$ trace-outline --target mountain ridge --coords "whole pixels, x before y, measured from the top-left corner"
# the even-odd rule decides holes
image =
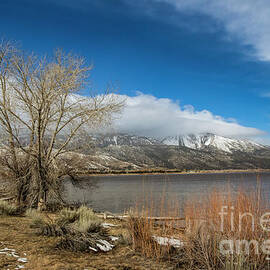
[[[170,136],[162,138],[155,138],[144,136],[135,135],[120,133],[115,133],[111,134],[104,134],[106,135],[93,136],[93,142],[100,147],[112,145],[117,145],[121,146],[125,145],[132,146],[157,145],[161,145],[185,147],[200,150],[205,149],[213,147],[219,150],[230,153],[235,151],[250,152],[257,150],[263,149],[270,148],[270,147],[248,140],[240,139],[235,139],[221,136],[210,133],[194,134],[184,135]]]
[[[212,170],[235,169],[270,169],[270,147],[245,140],[239,140],[222,137],[212,134],[202,135],[195,137],[188,137],[191,141],[188,146],[181,141],[182,137],[175,137],[178,141],[178,145],[171,139],[168,143],[168,137],[159,139],[143,136],[115,133],[111,134],[101,134],[91,136],[91,147],[82,147],[80,150],[80,158],[82,162],[86,161],[88,170],[113,170],[117,171],[130,170],[144,170],[161,168],[162,169],[193,170]],[[218,143],[221,139],[222,145]],[[196,145],[199,139],[200,144]]]

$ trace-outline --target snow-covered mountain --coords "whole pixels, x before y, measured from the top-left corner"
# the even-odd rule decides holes
[[[163,138],[158,139],[142,136],[133,135],[125,134],[119,134],[111,134],[99,136],[93,136],[93,140],[94,144],[100,147],[106,147],[111,145],[118,146],[124,146],[122,145],[131,146],[158,145],[179,146],[195,149],[201,150],[206,149],[215,149],[220,150],[231,153],[236,151],[249,152],[265,148],[265,146],[259,144],[248,140],[243,140],[228,138],[209,133],[201,134],[196,135],[194,134],[179,136],[174,136]]]
[[[92,138],[94,144],[100,147],[104,147],[112,145],[119,146],[124,146],[122,145],[130,146],[134,146],[153,145],[157,145],[162,144],[160,140],[148,137],[142,136],[133,135],[116,133],[116,134],[96,135],[95,134]]]
[[[82,160],[88,161],[88,168],[95,170],[111,170],[134,169],[136,170],[154,168],[187,170],[200,169],[243,169],[270,168],[270,147],[265,146],[245,140],[240,140],[219,136],[212,134],[205,134],[169,137],[156,139],[143,136],[115,133],[113,134],[107,134],[91,135],[91,141],[87,140],[85,146],[80,149],[80,154],[84,155]]]
[[[211,147],[214,147],[220,150],[227,152],[239,151],[248,152],[265,148],[265,146],[259,144],[248,140],[243,140],[228,138],[209,133],[204,134],[200,134],[196,135],[193,134],[182,136],[169,137],[162,140],[162,143],[168,145],[176,145],[183,146],[194,149],[203,149]]]

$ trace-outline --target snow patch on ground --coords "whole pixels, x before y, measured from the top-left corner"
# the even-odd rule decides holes
[[[101,223],[102,227],[107,228],[113,227],[117,227],[120,225],[116,225],[111,223],[102,223],[102,225]]]
[[[20,269],[24,269],[25,268],[24,265],[18,265],[15,269],[15,270]]]
[[[111,250],[113,250],[111,249],[115,246],[111,244],[107,241],[105,240],[97,240],[99,243],[96,245],[100,248],[99,249],[105,252],[107,252]]]
[[[100,239],[96,241],[96,243],[95,247],[93,247],[89,246],[89,249],[95,252],[101,251],[106,252],[111,251],[114,247],[116,245],[114,245],[109,242],[105,240]],[[115,236],[109,236],[109,239],[114,242],[118,240],[119,238]]]
[[[89,248],[89,249],[95,252],[99,251],[98,250],[94,248],[90,247]]]
[[[120,238],[119,237],[113,236],[109,236],[111,240],[115,242],[116,241]]]
[[[154,240],[160,245],[168,245],[172,246],[176,248],[179,248],[183,246],[184,245],[183,242],[179,239],[164,237],[157,236],[153,236]]]
[[[0,249],[0,256],[1,254],[12,257],[17,258],[17,261],[21,263],[27,263],[28,261],[26,257],[20,257],[18,253],[17,253],[15,249],[3,248],[5,249]],[[18,264],[15,269],[24,269],[25,267],[24,265]],[[26,256],[26,253],[24,253],[24,256]]]

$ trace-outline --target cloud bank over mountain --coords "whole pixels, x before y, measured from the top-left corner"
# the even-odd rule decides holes
[[[114,126],[115,131],[119,132],[156,137],[160,137],[178,135],[205,133],[212,133],[224,136],[242,138],[249,138],[263,135],[264,132],[255,128],[243,126],[231,119],[226,119],[220,116],[215,115],[207,110],[198,111],[190,105],[186,106],[181,106],[179,103],[167,98],[158,98],[151,95],[146,95],[142,93],[138,93],[135,97],[125,96],[120,97],[126,99],[126,105],[121,116],[115,121]]]

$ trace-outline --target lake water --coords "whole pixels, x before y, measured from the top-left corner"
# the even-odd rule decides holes
[[[66,198],[69,202],[84,203],[98,211],[108,211],[114,213],[121,213],[137,205],[146,204],[150,201],[154,208],[159,208],[164,198],[177,203],[182,211],[185,202],[193,197],[204,197],[214,189],[227,193],[229,187],[232,192],[242,189],[249,191],[255,190],[259,179],[262,192],[266,198],[270,198],[270,173],[262,173],[258,175],[254,173],[217,173],[215,174],[193,174],[181,175],[177,174],[161,175],[132,175],[98,176],[92,176],[82,177],[78,184],[74,185],[70,180],[66,179],[65,184],[65,194]]]

